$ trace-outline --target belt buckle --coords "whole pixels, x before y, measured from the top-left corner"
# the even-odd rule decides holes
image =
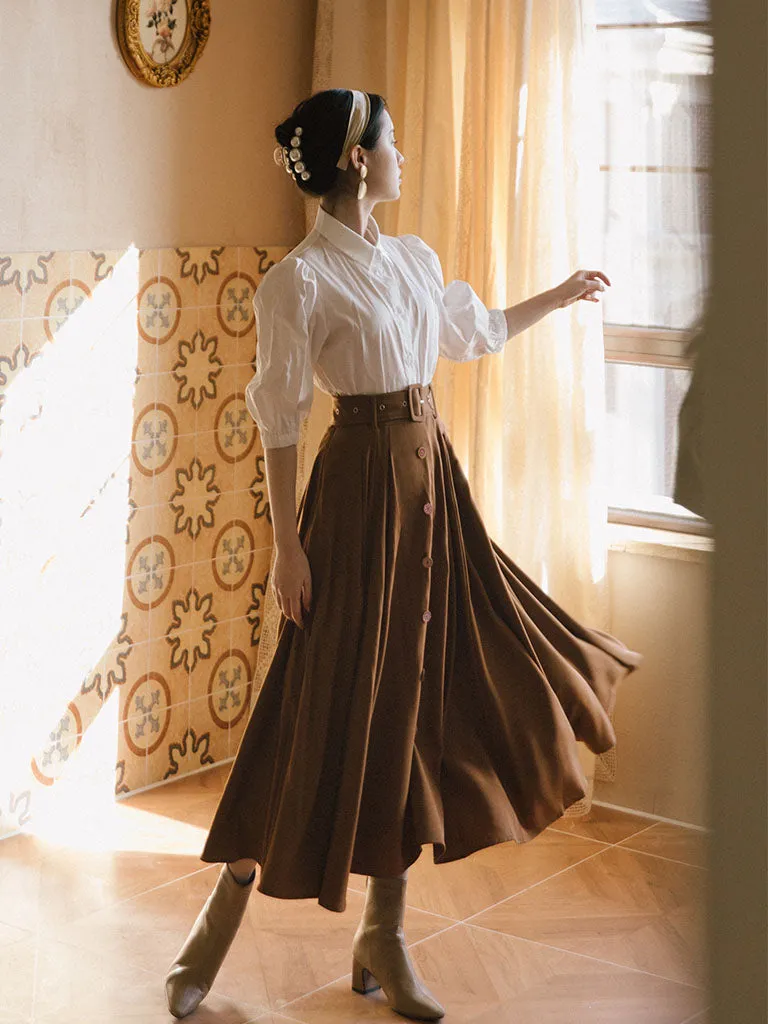
[[[421,384],[413,384],[408,386],[408,393],[410,413],[413,420],[420,421],[424,419],[423,402],[421,395]],[[416,405],[416,398],[418,401],[418,409]]]

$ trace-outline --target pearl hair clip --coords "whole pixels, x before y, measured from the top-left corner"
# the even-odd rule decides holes
[[[303,159],[301,148],[301,136],[303,132],[303,127],[297,126],[291,141],[291,148],[278,146],[275,149],[273,154],[276,164],[283,166],[287,173],[299,176],[305,181],[311,177],[311,172],[307,169]]]

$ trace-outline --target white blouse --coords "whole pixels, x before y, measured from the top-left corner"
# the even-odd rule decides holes
[[[397,391],[413,383],[431,383],[439,355],[461,362],[500,351],[507,339],[507,324],[503,309],[487,309],[467,281],[454,280],[446,288],[438,255],[417,235],[388,236],[381,233],[371,214],[364,237],[319,207],[314,227],[302,242],[267,271],[253,297],[257,335],[256,371],[245,390],[246,404],[260,431],[263,448],[297,444],[300,424],[311,408],[314,384],[330,395]]]

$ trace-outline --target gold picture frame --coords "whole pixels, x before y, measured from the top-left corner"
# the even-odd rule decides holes
[[[141,81],[155,87],[175,86],[185,79],[193,69],[208,39],[211,17],[209,0],[117,0],[116,10],[118,43],[123,57],[129,69]]]

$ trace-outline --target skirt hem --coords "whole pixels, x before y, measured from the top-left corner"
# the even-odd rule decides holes
[[[426,840],[420,844],[417,856],[408,862],[403,870],[407,869],[421,856],[424,846],[433,845],[433,863],[437,865],[458,861],[484,849],[510,842],[523,846],[536,838],[563,815],[567,809],[585,796],[587,792],[583,791],[568,800],[557,814],[549,816],[543,824],[514,832],[496,833],[469,845],[453,849],[438,860],[434,859],[434,847],[441,841],[435,840]],[[256,890],[265,895],[278,899],[296,900],[301,899],[315,899],[321,907],[340,914],[346,911],[346,887],[341,901],[334,901],[325,897],[314,887],[310,887],[311,891],[296,892],[281,885],[264,885],[260,873],[255,884]],[[246,853],[228,858],[224,861],[209,856],[199,858],[206,863],[226,863],[240,859],[252,859],[262,868],[265,857],[262,853],[258,858]],[[349,873],[365,875],[370,873],[353,867]]]

